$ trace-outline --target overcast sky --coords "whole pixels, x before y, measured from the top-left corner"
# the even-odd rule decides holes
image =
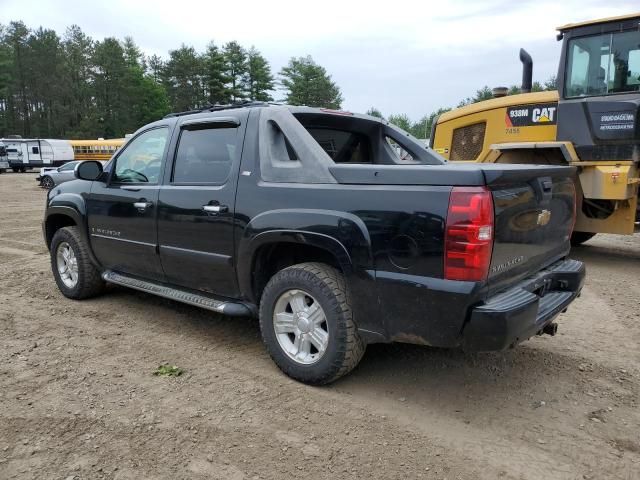
[[[343,91],[345,109],[363,112],[373,105],[385,114],[406,113],[414,120],[442,106],[452,106],[486,84],[491,86],[519,84],[521,72],[518,49],[525,47],[534,58],[534,79],[543,81],[556,72],[560,45],[555,39],[555,26],[589,19],[632,13],[639,9],[638,0],[609,2],[598,0],[485,0],[481,2],[446,0],[428,2],[323,0],[315,1],[115,0],[104,2],[85,0],[0,0],[0,23],[21,19],[31,28],[43,26],[62,34],[67,26],[75,23],[94,39],[131,36],[145,53],[166,56],[168,51],[184,43],[202,51],[210,39],[219,44],[235,39],[246,47],[255,45],[269,61],[275,73],[293,56],[310,55],[329,72]]]

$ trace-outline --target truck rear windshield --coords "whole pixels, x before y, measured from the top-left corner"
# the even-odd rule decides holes
[[[620,32],[570,39],[567,48],[567,69],[565,77],[565,97],[572,97],[614,94],[615,93],[640,91],[640,30]]]
[[[439,160],[432,157],[433,153],[429,153],[423,143],[393,126],[363,118],[310,113],[296,113],[296,118],[335,163],[366,164],[441,164]]]

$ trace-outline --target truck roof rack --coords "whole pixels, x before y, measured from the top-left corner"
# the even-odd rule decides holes
[[[198,109],[172,113],[167,114],[164,118],[176,117],[205,112],[210,112],[234,109],[256,107],[262,107],[272,105],[277,105],[277,103],[271,102],[255,101],[245,100],[223,105],[217,104],[211,104]]]

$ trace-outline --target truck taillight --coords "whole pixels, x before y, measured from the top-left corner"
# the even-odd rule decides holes
[[[451,192],[446,222],[445,243],[444,278],[450,280],[475,281],[481,281],[487,278],[491,258],[493,242],[494,218],[493,201],[490,191],[484,187],[454,187]]]

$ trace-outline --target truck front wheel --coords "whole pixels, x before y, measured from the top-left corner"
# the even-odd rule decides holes
[[[283,269],[272,277],[265,288],[260,304],[260,324],[263,341],[273,360],[282,371],[296,380],[313,385],[327,384],[348,373],[358,364],[365,351],[365,345],[358,333],[350,303],[349,295],[343,275],[333,267],[319,263],[302,263]]]
[[[87,247],[84,242],[77,227],[64,227],[55,232],[52,240],[50,250],[52,271],[57,285],[62,294],[69,298],[76,299],[83,299],[95,296],[102,292],[105,285],[98,270],[91,261]]]

